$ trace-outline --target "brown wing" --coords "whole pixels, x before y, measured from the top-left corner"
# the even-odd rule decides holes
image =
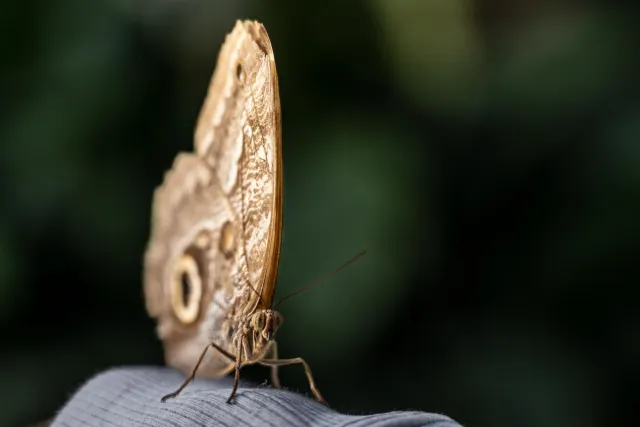
[[[272,304],[280,250],[282,219],[282,190],[280,108],[277,81],[271,46],[263,26],[255,22],[238,22],[225,41],[195,130],[195,154],[179,154],[154,196],[151,236],[145,259],[145,292],[148,312],[158,320],[158,334],[164,342],[166,363],[189,373],[205,346],[212,341],[234,353],[231,343],[232,328],[239,317],[255,309],[260,300],[248,284],[258,291],[268,307]],[[215,351],[204,360],[199,373],[208,376],[224,373],[233,367],[228,360]]]
[[[282,189],[281,118],[278,82],[273,52],[269,38],[263,25],[254,21],[238,22],[221,50],[216,71],[196,129],[196,151],[217,171],[223,191],[229,196],[234,209],[242,220],[242,231],[244,250],[249,282],[260,294],[268,308],[272,305],[278,269],[282,229]],[[221,73],[225,70],[233,70],[236,74],[233,80]],[[242,117],[230,127],[225,127],[220,124],[233,122],[232,117]],[[257,298],[249,307],[249,312],[256,308]]]
[[[223,324],[235,292],[232,279],[237,269],[232,259],[228,259],[219,248],[224,239],[225,224],[235,221],[235,215],[216,182],[216,178],[208,166],[194,154],[181,153],[177,157],[171,170],[166,174],[163,185],[157,189],[154,195],[151,236],[145,258],[145,273],[144,284],[147,310],[151,316],[157,318],[157,331],[164,344],[166,363],[185,372],[190,372],[204,347],[213,340],[228,348],[228,344],[221,333]],[[175,291],[181,284],[182,260],[186,255],[192,258],[198,271],[189,278],[191,303],[177,301]],[[222,355],[214,353],[205,360],[200,373],[211,375],[225,369],[229,363]],[[177,310],[184,306],[195,309],[196,316],[192,318]],[[196,299],[196,285],[198,290]]]

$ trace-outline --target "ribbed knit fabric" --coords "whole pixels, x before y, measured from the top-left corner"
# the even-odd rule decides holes
[[[288,391],[265,387],[254,387],[241,383],[234,404],[225,403],[231,391],[232,381],[229,377],[216,380],[199,379],[193,382],[177,397],[162,404],[160,398],[178,387],[185,378],[179,373],[169,368],[151,367],[128,367],[111,369],[92,378],[76,392],[59,412],[51,425],[55,427],[65,427],[88,426],[92,427],[167,426],[177,427],[198,426],[316,426],[320,427],[337,426],[405,426],[460,427],[456,422],[443,415],[412,411],[402,411],[365,415],[348,415],[336,412],[310,398]]]

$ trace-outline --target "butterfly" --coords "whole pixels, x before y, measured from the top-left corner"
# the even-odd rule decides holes
[[[243,366],[256,363],[270,367],[273,385],[279,388],[278,367],[297,363],[303,366],[312,392],[318,401],[327,404],[316,386],[309,365],[301,358],[279,359],[275,336],[284,319],[273,307],[282,235],[282,155],[280,98],[273,48],[264,26],[256,21],[238,21],[221,48],[214,73],[196,125],[193,152],[179,153],[154,195],[150,238],[145,257],[144,289],[147,311],[157,322],[157,332],[163,343],[166,363],[188,375],[186,381],[174,392],[162,397],[163,401],[178,395],[195,376],[215,377],[234,372],[233,388],[227,402],[231,403],[238,389],[240,370]]]

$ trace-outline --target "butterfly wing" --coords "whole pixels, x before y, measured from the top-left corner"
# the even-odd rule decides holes
[[[242,222],[242,233],[249,281],[267,307],[271,307],[276,284],[282,232],[282,177],[281,114],[277,74],[271,42],[263,25],[253,20],[237,23],[221,52],[218,65],[196,129],[196,151],[216,170],[223,190],[229,197]],[[235,74],[231,77],[221,73],[225,70],[230,70]],[[233,122],[232,128],[220,125]],[[250,311],[254,309],[255,302],[249,305]],[[230,120],[239,116],[240,120]]]
[[[154,195],[151,235],[145,259],[145,292],[148,313],[158,321],[158,333],[164,344],[166,363],[187,373],[192,369],[205,346],[212,341],[234,353],[231,338],[239,320],[254,310],[262,301],[270,307],[275,289],[282,228],[282,191],[280,109],[277,80],[271,46],[263,26],[256,22],[238,21],[223,45],[196,128],[194,153],[180,153]],[[221,354],[213,352],[203,362],[198,374],[209,376],[226,373],[234,365]]]

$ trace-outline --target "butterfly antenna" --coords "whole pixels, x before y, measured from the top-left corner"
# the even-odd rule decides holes
[[[263,307],[267,308],[267,307],[263,298],[262,297],[262,296],[252,285],[248,280],[247,283],[253,292],[257,295],[263,306]]]
[[[284,297],[280,300],[273,306],[274,308],[286,300],[298,294],[306,291],[327,279],[354,262],[361,257],[365,255],[367,251],[363,250],[341,265],[332,271],[309,285],[299,289]]]

